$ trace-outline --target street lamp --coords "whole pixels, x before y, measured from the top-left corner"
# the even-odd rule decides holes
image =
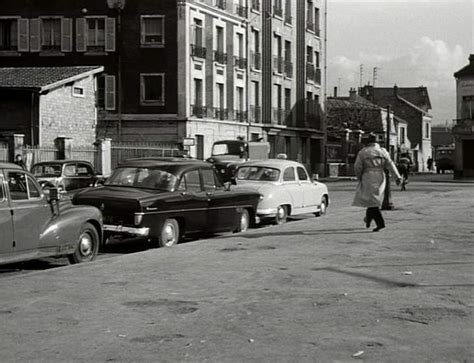
[[[122,102],[122,84],[121,75],[122,71],[121,52],[121,13],[125,6],[126,0],[107,0],[107,6],[111,9],[117,10],[117,34],[116,41],[117,63],[117,86],[118,90],[117,95],[118,95],[117,116],[117,124],[118,122],[117,131],[117,135],[118,141],[121,141],[121,136]]]
[[[386,183],[384,194],[384,198],[381,210],[393,210],[394,206],[392,203],[391,193],[390,176],[388,169],[385,169]],[[386,134],[386,149],[390,154],[390,147],[391,125],[391,105],[387,106],[387,110],[386,127],[387,127]]]

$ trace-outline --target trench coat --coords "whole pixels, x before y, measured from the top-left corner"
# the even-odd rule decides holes
[[[380,207],[383,203],[386,180],[384,170],[387,168],[391,175],[400,180],[400,175],[388,152],[377,143],[372,143],[359,151],[354,165],[355,173],[359,181],[356,190],[354,200],[352,205],[365,208],[376,207]]]

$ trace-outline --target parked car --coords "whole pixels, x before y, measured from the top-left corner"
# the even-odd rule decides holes
[[[94,168],[90,162],[81,160],[55,160],[53,161],[40,162],[33,165],[31,169],[32,174],[36,177],[42,187],[54,187],[67,192],[78,189],[85,188],[92,186],[96,186],[103,181],[103,177],[93,169]]]
[[[436,172],[444,174],[446,170],[454,170],[455,162],[455,147],[450,145],[446,146],[438,146],[435,151],[435,160],[434,160],[436,167]]]
[[[144,158],[129,160],[120,164],[113,172],[103,187],[93,188],[76,193],[72,200],[74,204],[88,204],[98,207],[103,213],[106,236],[134,236],[145,237],[161,247],[175,245],[183,235],[206,232],[245,231],[254,220],[257,204],[260,196],[257,192],[231,191],[224,186],[212,165],[203,161],[181,158]]]
[[[243,163],[238,167],[234,181],[236,185],[232,186],[232,190],[251,189],[263,195],[257,207],[257,219],[272,219],[277,225],[286,222],[288,216],[309,213],[313,213],[317,216],[324,215],[329,204],[329,193],[326,185],[320,182],[311,180],[304,166],[298,162],[280,159],[268,159]]]
[[[49,197],[45,195],[33,175],[15,164],[0,162],[0,264],[10,263],[54,256],[67,256],[71,263],[75,263],[91,261],[95,258],[102,240],[102,215],[97,208],[90,206],[74,206],[70,203],[57,201],[57,189],[51,189]]]

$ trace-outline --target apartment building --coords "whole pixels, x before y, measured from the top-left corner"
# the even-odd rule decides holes
[[[64,2],[18,0],[13,3],[0,0],[0,67],[45,66],[104,66],[104,72],[96,86],[98,111],[97,136],[123,141],[149,141],[163,143],[180,143],[191,140],[190,152],[193,157],[208,158],[213,141],[232,138],[263,139],[270,141],[272,156],[285,152],[289,158],[302,161],[314,172],[323,173],[324,154],[323,89],[323,0],[163,0],[158,2],[151,0],[88,0]]]

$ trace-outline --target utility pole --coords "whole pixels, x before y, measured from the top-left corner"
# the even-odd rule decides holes
[[[383,171],[385,172],[386,182],[384,194],[384,198],[381,209],[384,210],[393,210],[394,208],[391,199],[391,189],[390,174],[387,168]],[[387,128],[386,133],[386,148],[388,153],[390,154],[390,137],[391,131],[390,133],[391,127],[391,108],[389,104],[386,109],[387,109],[386,128]]]

